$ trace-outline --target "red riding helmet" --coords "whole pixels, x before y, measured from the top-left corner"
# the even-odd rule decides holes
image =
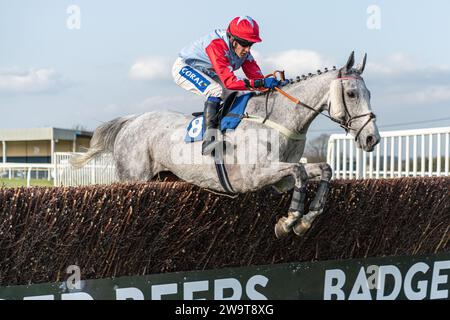
[[[227,30],[232,36],[254,43],[261,42],[262,40],[259,35],[259,26],[255,20],[248,16],[241,17],[236,17],[231,21]]]

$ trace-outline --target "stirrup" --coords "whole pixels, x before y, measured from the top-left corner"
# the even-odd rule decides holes
[[[223,141],[219,140],[215,140],[213,141],[204,141],[202,145],[202,155],[212,155],[212,154],[220,143],[222,142],[223,144]]]
[[[214,152],[220,143],[222,143],[222,154],[225,154],[227,150],[233,150],[234,146],[228,141],[220,140],[216,141],[207,142],[203,148],[203,144],[202,146],[202,155],[208,155],[215,156],[215,152]]]

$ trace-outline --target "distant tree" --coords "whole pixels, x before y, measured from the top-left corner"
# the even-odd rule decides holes
[[[306,157],[309,163],[325,162],[327,157],[327,152],[328,142],[330,135],[326,134],[321,134],[321,135],[311,140],[308,140],[307,143],[305,150],[304,157]]]

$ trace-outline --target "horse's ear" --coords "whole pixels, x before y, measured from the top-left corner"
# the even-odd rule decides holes
[[[367,57],[367,53],[365,53],[362,63],[359,66],[358,64],[357,70],[358,74],[362,74],[365,68]]]
[[[345,66],[344,65],[343,71],[346,73],[350,71],[353,66],[355,61],[354,56],[354,51],[352,51]]]

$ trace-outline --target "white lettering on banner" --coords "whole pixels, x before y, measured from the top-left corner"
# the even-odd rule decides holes
[[[368,279],[366,277],[366,272],[363,266],[361,268],[351,292],[349,299],[352,300],[370,300],[372,299],[369,287]]]
[[[142,291],[137,288],[131,287],[127,288],[121,288],[115,289],[116,291],[116,300],[129,300],[127,299],[134,300],[144,300],[144,295]]]
[[[258,285],[265,287],[267,284],[269,280],[267,277],[260,275],[255,275],[248,280],[246,287],[246,292],[249,299],[254,300],[267,300],[267,297],[257,291],[255,287]]]
[[[412,281],[414,276],[419,272],[425,274],[429,270],[429,266],[422,262],[420,262],[415,264],[410,268],[405,277],[404,284],[404,292],[407,299],[412,300],[420,300],[425,299],[427,291],[428,285],[427,281],[422,280],[417,282],[418,291],[414,291],[412,287]]]
[[[398,296],[401,290],[402,284],[402,276],[400,270],[396,266],[392,265],[386,266],[380,266],[378,273],[379,277],[378,277],[377,300],[395,300]],[[385,296],[385,290],[386,276],[391,275],[394,279],[394,286],[393,291],[389,294]]]
[[[194,292],[208,291],[209,284],[208,281],[196,281],[194,282],[188,282],[184,283],[184,300],[207,300],[203,298],[198,299],[194,299]]]
[[[345,283],[346,279],[346,275],[342,270],[338,269],[334,269],[330,270],[326,270],[325,273],[324,297],[324,300],[331,300],[335,295],[337,300],[345,300],[345,294],[342,289]],[[336,280],[335,284],[332,283]]]
[[[61,300],[94,300],[92,296],[87,293],[83,292],[76,292],[74,293],[70,293],[62,294],[61,296]]]
[[[414,300],[427,299],[427,294],[428,286],[430,286],[429,299],[447,299],[449,296],[449,280],[448,274],[443,274],[443,270],[450,270],[450,260],[434,262],[432,272],[430,272],[430,265],[424,262],[418,262],[408,268],[404,277],[402,277],[402,271],[396,265],[388,265],[380,266],[377,272],[378,276],[376,288],[372,288],[366,275],[367,273],[362,266],[351,288],[352,288],[348,298],[344,287],[348,278],[344,270],[336,269],[326,270],[324,280],[324,288],[323,299],[328,300],[336,299],[341,300],[349,299],[350,300],[359,299],[369,300],[373,298],[372,290],[376,291],[375,298],[378,300],[393,300],[399,298],[403,286],[403,294],[407,299]],[[423,274],[422,278],[414,277],[418,274]],[[390,292],[387,291],[389,287]]]
[[[237,279],[232,278],[228,278],[226,279],[219,279],[214,281],[214,300],[237,300],[241,299],[242,295],[242,287],[240,283]],[[230,289],[234,292],[231,296],[225,297],[225,292],[224,294],[225,289]]]
[[[178,284],[175,283],[171,284],[153,285],[151,288],[151,294],[152,300],[162,300],[161,296],[165,295],[176,294],[177,292],[177,285]]]
[[[438,288],[440,284],[443,284],[448,283],[448,276],[446,275],[440,275],[440,271],[446,269],[450,269],[450,260],[446,260],[448,261],[439,261],[434,263],[433,274],[433,280],[436,280],[432,282],[431,287],[430,299],[444,299],[448,298],[448,290],[439,290]]]
[[[23,300],[54,300],[54,295],[37,295],[39,296],[34,296],[24,297]]]
[[[296,295],[301,298],[317,298],[319,288],[314,284],[321,280],[316,277],[320,271],[324,269],[323,299],[328,300],[368,300],[375,299],[379,300],[408,299],[412,300],[431,299],[448,299],[450,287],[450,259],[437,261],[433,258],[415,258],[410,262],[405,258],[397,260],[385,259],[391,264],[381,265],[366,264],[362,260],[352,263],[333,262],[342,267],[327,270],[326,266],[333,265],[328,263],[322,267],[319,263],[318,267],[307,267],[286,277],[280,269],[264,271],[259,270],[257,274],[227,278],[222,276],[202,278],[197,274],[192,277],[185,275],[162,277],[132,277],[118,281],[111,279],[80,281],[82,291],[68,289],[65,282],[54,284],[46,284],[41,288],[30,286],[0,288],[0,299],[49,300],[84,300],[103,299],[131,300],[192,299],[213,298],[217,300],[235,300],[244,298],[266,300],[271,289],[275,290],[289,280],[290,286],[284,286],[282,292],[273,293],[274,297]],[[274,275],[274,279],[270,279],[272,285],[268,287],[269,281],[268,274]],[[373,281],[376,274],[377,282]]]

